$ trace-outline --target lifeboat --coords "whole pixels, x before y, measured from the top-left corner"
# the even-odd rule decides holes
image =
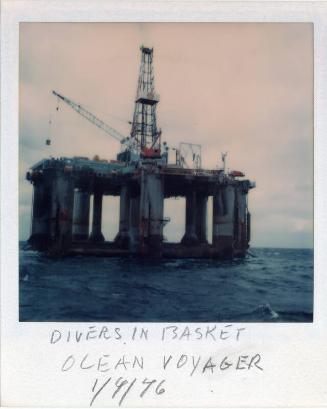
[[[243,177],[246,175],[243,172],[235,170],[231,171],[229,174],[229,176],[236,177]]]

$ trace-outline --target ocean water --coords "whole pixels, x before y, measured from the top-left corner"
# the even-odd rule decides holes
[[[20,256],[19,305],[20,321],[121,322],[311,322],[313,318],[313,251],[306,249],[251,249],[251,255],[243,259],[228,261],[189,259],[152,260],[133,258],[70,257],[59,259],[51,259],[39,253],[23,250],[21,245]]]

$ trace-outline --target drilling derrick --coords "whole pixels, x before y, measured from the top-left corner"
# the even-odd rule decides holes
[[[153,65],[153,48],[148,48],[141,45],[141,62],[135,106],[131,132],[131,139],[138,148],[140,156],[144,158],[161,158],[161,130],[157,128],[156,115],[156,107],[159,100],[159,95],[155,93]]]

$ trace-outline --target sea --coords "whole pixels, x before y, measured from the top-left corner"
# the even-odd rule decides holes
[[[111,258],[84,256],[78,256],[53,259],[34,251],[24,250],[24,243],[20,242],[19,287],[19,321],[47,322],[200,322],[313,322],[313,249],[252,248],[247,258],[228,261],[209,259],[169,259],[159,260],[139,258]]]

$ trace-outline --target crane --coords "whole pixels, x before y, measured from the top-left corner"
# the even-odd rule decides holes
[[[70,99],[60,94],[53,90],[52,93],[54,95],[58,98],[63,101],[67,104],[78,113],[102,130],[120,142],[122,146],[126,146],[129,151],[132,148],[129,137],[125,137],[116,130],[110,126],[90,112],[88,111],[81,105],[76,103]]]

